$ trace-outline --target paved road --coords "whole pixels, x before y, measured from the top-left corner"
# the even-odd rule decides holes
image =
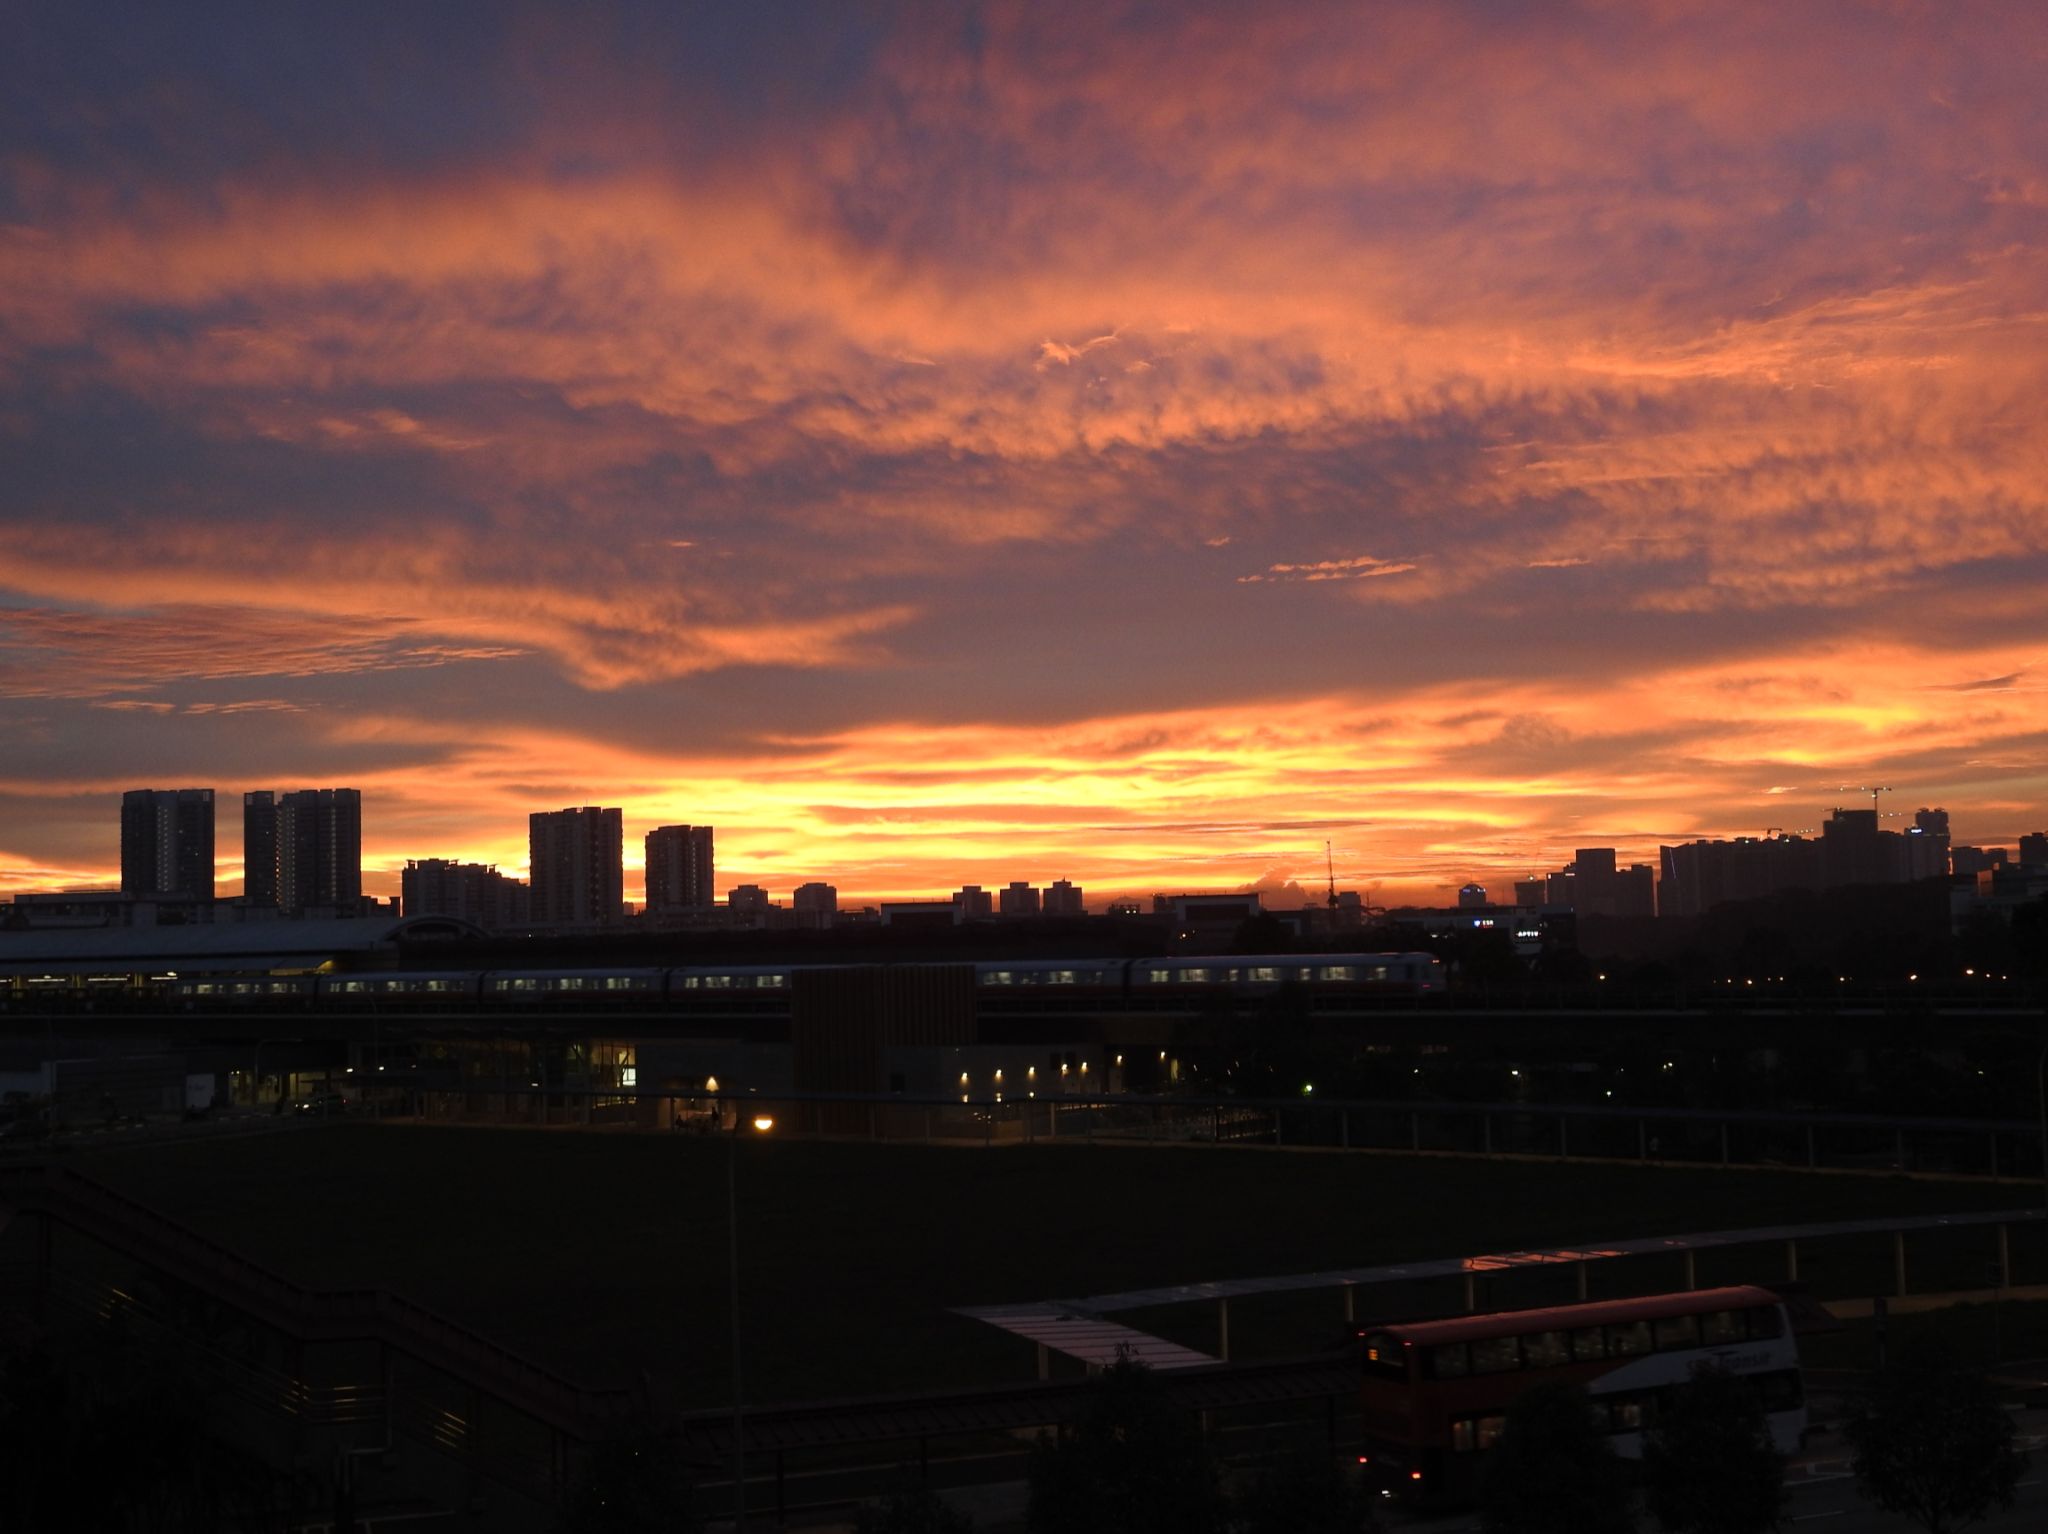
[[[1799,1456],[1788,1476],[1790,1501],[1784,1527],[1788,1534],[1917,1534],[1918,1526],[1903,1518],[1877,1510],[1859,1496],[1846,1454],[1823,1441],[1817,1452]],[[1972,1530],[1992,1534],[2039,1534],[2048,1527],[2048,1411],[2035,1409],[2014,1414],[2020,1443],[2033,1457],[2011,1510],[1970,1526]],[[1479,1522],[1470,1514],[1438,1519],[1409,1519],[1396,1516],[1387,1520],[1395,1534],[1474,1534]],[[1639,1525],[1648,1534],[1657,1526],[1646,1516]]]
[[[1791,1498],[1784,1527],[1786,1534],[1917,1534],[1917,1527],[1905,1519],[1874,1509],[1859,1497],[1847,1459],[1823,1440],[1817,1451],[1800,1456],[1787,1480]],[[2039,1534],[2048,1527],[2048,1409],[2016,1413],[2020,1444],[2034,1456],[2012,1509],[1971,1527],[1986,1534]],[[948,1488],[943,1494],[948,1502],[973,1516],[982,1534],[1009,1534],[1022,1528],[1028,1490],[1022,1479],[992,1479],[982,1483]],[[1390,1534],[1477,1534],[1478,1520],[1470,1512],[1449,1517],[1413,1518],[1391,1509],[1386,1521]],[[872,1471],[853,1476],[841,1471],[822,1477],[806,1477],[805,1493],[849,1496],[872,1495],[877,1489]],[[844,1513],[792,1517],[790,1526],[814,1534],[837,1534],[853,1526]],[[752,1500],[755,1511],[749,1523],[773,1522],[771,1487],[756,1486]],[[991,1455],[985,1468],[1001,1476],[1017,1463],[1016,1457]],[[1655,1522],[1645,1517],[1639,1525],[1644,1534],[1655,1534]],[[947,1467],[955,1474],[973,1469],[956,1463]],[[713,1523],[713,1534],[725,1526]]]

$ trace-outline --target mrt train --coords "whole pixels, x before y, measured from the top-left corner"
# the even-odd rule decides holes
[[[0,975],[0,998],[144,999],[192,1008],[220,1006],[423,1009],[628,1008],[660,1005],[694,1007],[771,1005],[788,994],[798,972],[846,968],[842,965],[732,965],[550,969],[320,971],[289,974],[58,972]],[[1395,998],[1429,996],[1445,989],[1444,965],[1429,953],[1342,954],[999,960],[973,963],[977,993],[992,1002],[1168,1006],[1215,995],[1255,996],[1297,985],[1324,994]]]

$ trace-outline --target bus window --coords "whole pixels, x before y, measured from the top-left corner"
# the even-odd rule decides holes
[[[1451,1420],[1451,1447],[1454,1453],[1467,1453],[1485,1451],[1495,1446],[1504,1431],[1505,1418],[1502,1414],[1489,1416],[1457,1418]]]
[[[1780,1312],[1774,1307],[1754,1307],[1746,1312],[1749,1338],[1758,1340],[1778,1338],[1782,1330]]]
[[[1698,1315],[1687,1315],[1658,1319],[1655,1324],[1655,1335],[1656,1347],[1660,1350],[1698,1347],[1700,1343],[1700,1325]]]
[[[1571,1355],[1567,1334],[1560,1330],[1541,1333],[1524,1335],[1520,1340],[1525,1366],[1529,1368],[1547,1368],[1562,1365],[1570,1361]]]
[[[1720,1346],[1743,1342],[1746,1337],[1746,1329],[1742,1313],[1734,1311],[1719,1311],[1709,1313],[1701,1318],[1701,1342],[1708,1346]]]
[[[1368,1335],[1364,1340],[1365,1367],[1368,1373],[1400,1383],[1406,1383],[1408,1376],[1407,1357],[1398,1339],[1384,1332]]]
[[[1466,1345],[1461,1342],[1432,1348],[1430,1355],[1430,1370],[1432,1378],[1441,1379],[1463,1378],[1470,1372]]]
[[[1479,1375],[1511,1372],[1519,1367],[1518,1339],[1513,1336],[1477,1339],[1470,1343],[1472,1374]]]
[[[1573,1357],[1581,1361],[1602,1359],[1606,1356],[1604,1334],[1598,1326],[1575,1330],[1571,1335]]]
[[[1610,1326],[1606,1329],[1609,1356],[1617,1357],[1636,1356],[1650,1353],[1653,1349],[1650,1325],[1646,1322],[1638,1321]]]

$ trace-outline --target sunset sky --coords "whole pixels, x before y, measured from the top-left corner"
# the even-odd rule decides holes
[[[529,810],[623,805],[631,899],[645,830],[672,821],[716,826],[720,886],[832,881],[847,901],[1066,877],[1104,896],[1321,881],[1328,839],[1340,885],[1415,900],[1560,864],[1581,844],[1652,862],[1659,842],[1819,826],[1834,804],[1946,805],[1959,840],[2000,846],[2048,819],[2048,5],[1628,0],[1624,3],[812,5],[18,4],[0,9],[0,892],[117,883],[118,794],[131,786],[217,788],[222,893],[239,889],[241,791],[349,784],[364,791],[366,886],[390,894],[407,856],[479,858],[523,874]]]

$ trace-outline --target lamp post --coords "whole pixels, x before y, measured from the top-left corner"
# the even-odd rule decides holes
[[[260,1059],[261,1049],[268,1044],[279,1044],[297,1042],[292,1039],[264,1037],[257,1040],[252,1049],[252,1080],[250,1102],[252,1108],[260,1107],[261,1082]],[[283,1095],[281,1091],[280,1101]]]
[[[738,1204],[736,1190],[737,1143],[741,1126],[740,1105],[734,1101],[732,1126],[728,1134],[727,1182],[729,1249],[729,1312],[731,1325],[733,1473],[733,1530],[738,1534],[745,1528],[745,1458],[743,1432],[743,1387],[740,1307]]]
[[[2040,1118],[2044,1219],[2048,1219],[2048,1013],[2044,1013],[2043,1043],[2037,1059],[2037,1101]]]
[[[733,1476],[733,1534],[741,1534],[745,1525],[745,1454],[744,1443],[738,1209],[736,1186],[737,1143],[747,1123],[741,1100],[732,1098],[733,1121],[728,1136],[727,1182],[729,1247],[729,1312],[731,1320]],[[761,1112],[751,1117],[752,1131],[765,1134],[774,1127],[773,1117]]]

